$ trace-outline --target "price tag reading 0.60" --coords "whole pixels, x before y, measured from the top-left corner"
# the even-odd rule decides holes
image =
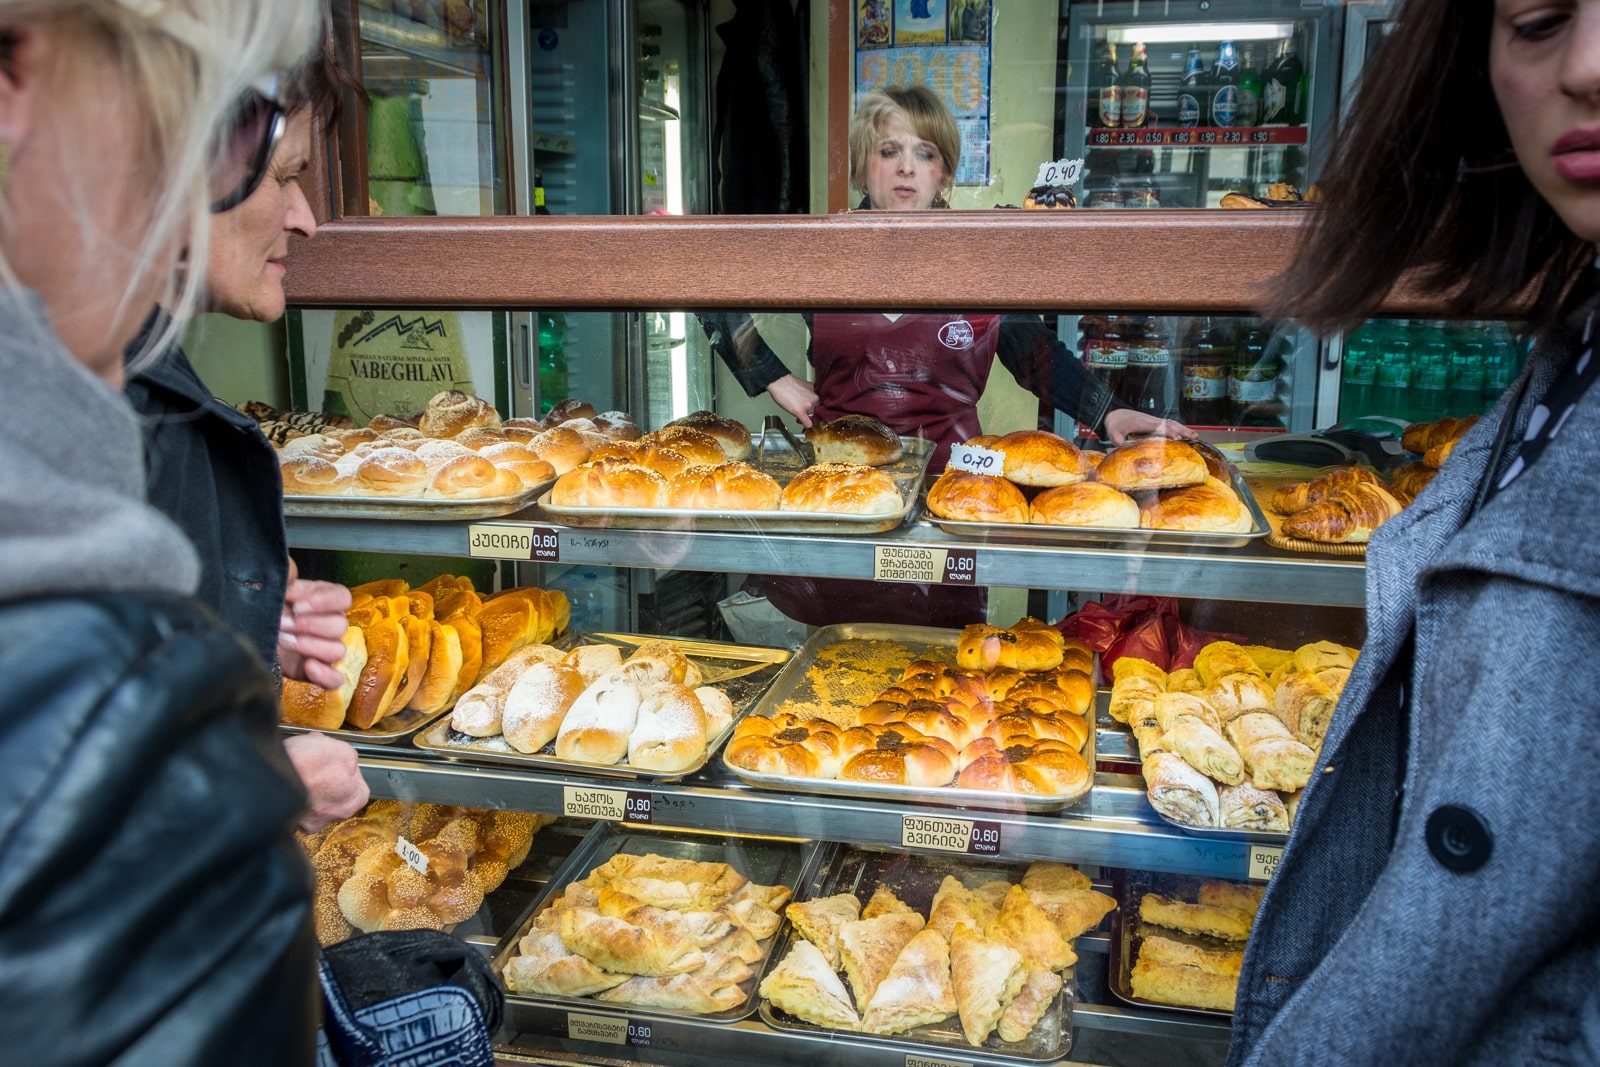
[[[974,821],[971,839],[967,850],[972,854],[995,855],[1000,854],[1001,836],[1001,824],[997,822],[983,821]]]
[[[628,823],[641,824],[650,824],[653,820],[653,807],[651,795],[645,792],[630,791],[626,794],[624,821]]]
[[[647,1048],[652,1046],[652,1024],[644,1022],[635,1022],[631,1021],[627,1024],[626,1041],[627,1046]]]
[[[959,549],[946,550],[945,565],[942,583],[947,584],[976,586],[976,554],[975,550]]]

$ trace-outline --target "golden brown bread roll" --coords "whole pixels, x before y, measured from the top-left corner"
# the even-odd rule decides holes
[[[367,657],[351,697],[346,716],[347,725],[357,728],[368,729],[396,708],[393,702],[404,680],[409,664],[409,642],[399,618],[385,617],[373,610],[361,609],[348,612],[350,625],[362,629]]]
[[[429,400],[417,427],[425,435],[436,438],[454,438],[472,427],[499,427],[500,419],[492,405],[482,399],[457,390],[450,390],[437,394]]]
[[[1335,492],[1360,485],[1381,486],[1381,482],[1372,470],[1361,467],[1343,467],[1302,483],[1281,487],[1275,491],[1270,502],[1271,509],[1281,515],[1293,515],[1321,501]]]
[[[426,463],[413,452],[402,448],[388,447],[376,450],[364,458],[357,468],[352,489],[357,494],[405,497],[420,497],[428,484],[430,473]]]
[[[1207,484],[1195,485],[1154,494],[1140,504],[1141,527],[1149,529],[1217,533],[1250,533],[1255,527],[1249,511],[1232,490],[1215,479],[1208,479]]]
[[[595,449],[591,456],[591,462],[606,459],[618,459],[653,470],[664,478],[670,479],[695,465],[687,456],[658,441],[642,439],[636,442],[610,442]],[[722,462],[719,452],[718,464]]]
[[[1426,466],[1435,470],[1441,469],[1453,451],[1459,439],[1451,439],[1429,449],[1423,457],[1423,461]]]
[[[720,445],[727,461],[739,461],[747,459],[752,450],[750,431],[742,424],[709,411],[702,410],[668,423],[666,428],[685,427],[710,435]]]
[[[1088,788],[1093,775],[1075,746],[1069,742],[1051,739],[1017,741],[1003,748],[989,741],[992,749],[971,760],[957,778],[957,787],[1019,793],[1033,795],[1058,795],[1079,793]]]
[[[1431,422],[1411,424],[1402,435],[1402,445],[1408,453],[1421,455],[1448,442],[1458,440],[1479,421],[1479,416],[1474,415],[1465,418],[1447,417]]]
[[[1029,522],[1030,510],[1027,499],[1015,485],[1002,478],[952,469],[947,469],[927,492],[928,508],[935,516],[955,521],[1019,524]]]
[[[290,495],[308,495],[325,496],[342,495],[348,492],[354,481],[353,475],[343,471],[332,463],[314,456],[300,456],[286,460],[280,466],[284,493]]]
[[[609,411],[593,416],[591,420],[599,431],[614,441],[631,441],[639,439],[644,433],[627,413],[619,411]]]
[[[1366,543],[1377,528],[1402,510],[1400,503],[1381,485],[1358,484],[1342,488],[1326,495],[1320,502],[1286,518],[1281,526],[1286,536],[1327,543]]]
[[[281,695],[281,716],[283,722],[318,730],[338,729],[344,724],[348,708],[366,662],[367,656],[364,634],[360,627],[348,626],[343,641],[346,651],[337,666],[344,681],[338,689],[326,690],[313,684],[290,679],[284,679]]]
[[[727,457],[718,439],[700,430],[685,426],[670,426],[639,438],[641,444],[653,443],[661,449],[668,450],[683,457],[688,465],[717,465],[726,461]],[[668,478],[679,471],[662,471]]]
[[[1433,479],[1438,472],[1424,463],[1418,462],[1405,465],[1391,473],[1390,492],[1402,504],[1407,505],[1419,495]]]
[[[1037,430],[1025,430],[1007,434],[991,447],[1005,454],[1003,477],[1016,484],[1034,487],[1053,487],[1067,485],[1085,480],[1087,471],[1078,449],[1067,440],[1055,434]]]
[[[1123,445],[1109,453],[1096,469],[1096,480],[1126,492],[1140,490],[1178,488],[1204,484],[1209,474],[1207,466],[1200,453],[1186,443],[1166,438],[1150,437]]]
[[[593,419],[597,413],[592,404],[582,399],[570,398],[556,403],[546,415],[544,422],[548,429],[576,419]]]
[[[512,441],[487,446],[478,453],[481,457],[490,461],[497,467],[510,471],[518,477],[524,488],[530,488],[555,478],[555,472],[552,465],[538,457],[537,453],[524,444]]]
[[[341,442],[330,436],[322,433],[305,434],[287,442],[278,449],[278,455],[281,463],[293,458],[312,457],[332,462],[338,460],[347,450]]]
[[[659,508],[666,505],[667,480],[652,469],[613,459],[606,459],[568,472],[556,480],[549,497],[553,504],[563,507],[621,508]]]
[[[441,711],[452,706],[458,693],[457,687],[463,662],[463,654],[459,632],[454,625],[431,618],[428,622],[430,635],[426,665],[421,668],[421,679],[407,707],[420,712],[429,713]],[[416,664],[410,668],[416,670]]]
[[[513,496],[523,490],[523,480],[512,471],[500,468],[478,453],[454,458],[443,465],[434,476],[428,491],[430,495],[448,499],[481,499]]]
[[[379,432],[380,440],[390,446],[401,447],[412,450],[432,438],[422,432],[414,426],[407,425]]]
[[[343,446],[346,452],[353,450],[359,444],[376,441],[379,436],[377,432],[369,428],[344,428],[342,429],[331,429],[324,431],[325,435],[338,442]]]
[[[557,475],[562,475],[584,463],[590,455],[591,449],[577,433],[559,426],[555,426],[542,432],[527,443],[539,458],[551,464]]]
[[[801,471],[781,492],[779,506],[781,510],[859,515],[887,515],[896,513],[904,507],[904,502],[893,480],[888,474],[868,466],[839,463],[822,463]]]
[[[957,663],[962,669],[987,671],[996,668],[1008,668],[1023,671],[1046,671],[1058,667],[1063,661],[1065,640],[1061,632],[1037,620],[1024,618],[1008,630],[982,624],[969,625],[962,631],[957,650]]]
[[[506,442],[511,440],[502,428],[488,426],[474,426],[463,431],[452,438],[456,443],[475,451],[479,451],[488,446]]]
[[[818,463],[842,463],[878,467],[897,462],[904,454],[903,444],[899,436],[887,425],[869,415],[847,414],[835,420],[817,423],[805,431],[805,438],[813,447]]]
[[[673,508],[729,510],[777,510],[781,489],[774,479],[745,462],[732,462],[717,466],[696,466],[687,468],[669,480],[667,488],[667,506]]]
[[[1086,481],[1050,489],[1036,497],[1032,504],[1031,524],[1081,527],[1127,528],[1137,529],[1141,523],[1139,505],[1132,497],[1106,484]]]
[[[934,788],[947,785],[955,778],[957,767],[957,752],[947,741],[918,734],[906,728],[858,726],[846,732],[846,745],[850,744],[850,736],[860,731],[867,732],[856,743],[868,742],[872,745],[846,760],[839,770],[839,780],[889,783],[925,788]]]
[[[439,469],[452,460],[464,456],[472,456],[477,454],[471,449],[452,440],[438,439],[430,439],[415,449],[415,454],[426,463],[430,471],[436,474]]]
[[[387,414],[380,414],[373,417],[368,424],[368,428],[381,435],[387,431],[399,429],[417,429],[417,422],[404,417]]]

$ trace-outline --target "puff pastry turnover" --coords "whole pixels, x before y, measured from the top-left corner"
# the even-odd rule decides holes
[[[861,1019],[851,1003],[849,995],[834,969],[811,941],[796,941],[783,961],[761,983],[759,993],[781,1010],[811,1024],[828,1027],[854,1029],[860,1027]]]
[[[895,1034],[919,1026],[941,1022],[956,1014],[957,1008],[951,977],[949,946],[945,939],[930,928],[924,928],[907,942],[888,973],[876,988],[863,1016],[864,1029],[877,1034]]]

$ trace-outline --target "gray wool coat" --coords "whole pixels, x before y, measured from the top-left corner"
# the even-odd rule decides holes
[[[1509,396],[1463,440],[1430,487],[1372,538],[1367,559],[1367,642],[1332,722],[1290,839],[1246,948],[1228,1063],[1234,1065],[1352,1064],[1489,1065],[1600,1062],[1600,394],[1592,390],[1540,459],[1467,521],[1502,418],[1513,418],[1518,443],[1535,404],[1582,342],[1573,338],[1544,348],[1530,361],[1528,389],[1514,412]],[[1447,868],[1426,840],[1428,818],[1446,805],[1472,809],[1493,845],[1485,864],[1466,873]]]

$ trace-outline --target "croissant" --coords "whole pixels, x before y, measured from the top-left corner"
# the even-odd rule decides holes
[[[1342,488],[1328,495],[1320,502],[1286,518],[1281,529],[1286,536],[1327,543],[1366,543],[1378,526],[1399,514],[1402,505],[1381,485],[1355,485]]]
[[[1270,505],[1272,510],[1282,515],[1292,515],[1320,502],[1339,490],[1359,485],[1382,486],[1375,473],[1365,468],[1355,467],[1344,467],[1306,482],[1280,488],[1274,492]]]

